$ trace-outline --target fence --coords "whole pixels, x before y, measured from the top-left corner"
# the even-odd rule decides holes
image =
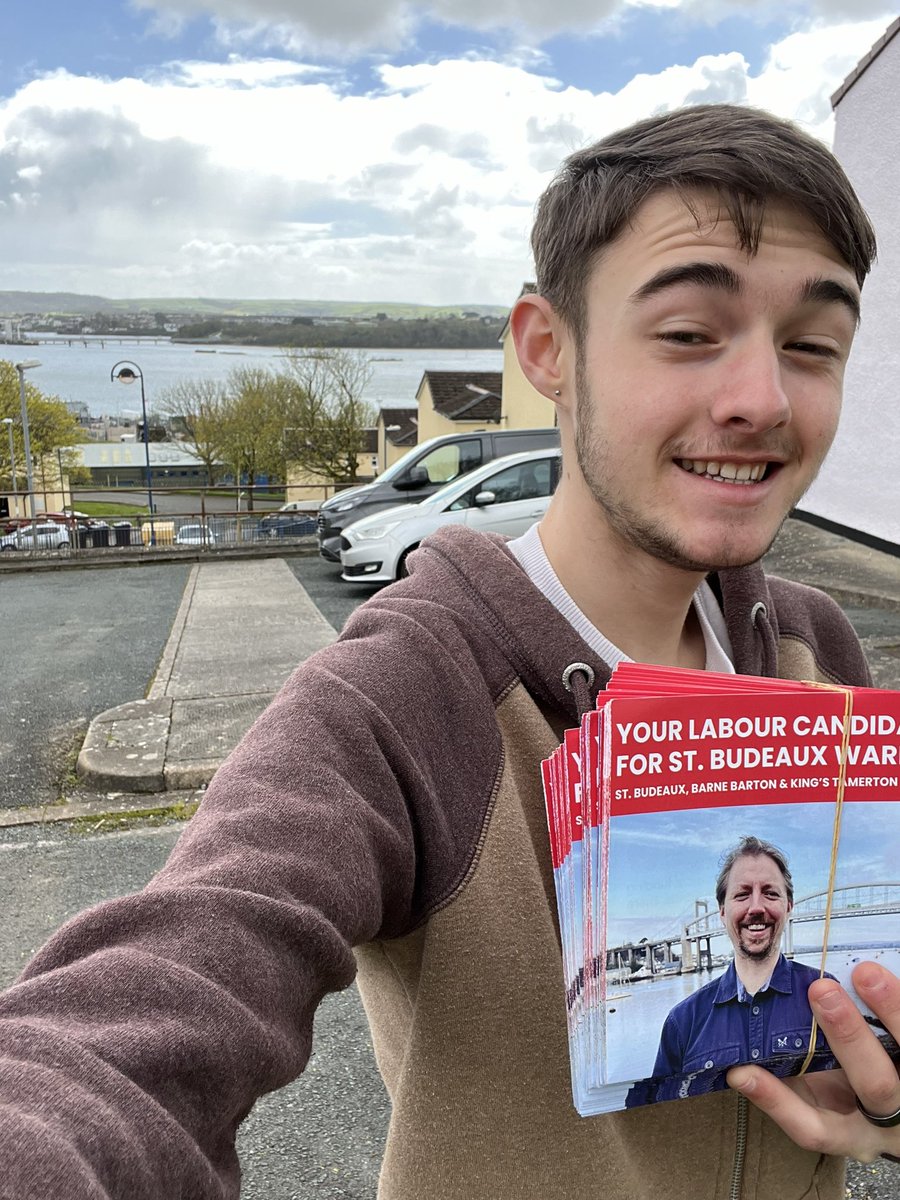
[[[226,549],[269,546],[273,549],[313,538],[316,529],[315,514],[296,511],[265,511],[209,510],[206,496],[201,496],[198,505],[179,512],[157,511],[152,515],[136,515],[126,519],[113,516],[105,519],[81,516],[75,506],[60,512],[39,511],[34,522],[24,518],[0,518],[0,556],[76,556],[83,552],[106,552],[151,553],[157,550],[213,553]],[[170,493],[166,507],[170,507],[175,499]],[[179,495],[178,502],[188,499]]]

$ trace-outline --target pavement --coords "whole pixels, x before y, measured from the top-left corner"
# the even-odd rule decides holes
[[[209,782],[214,772],[280,688],[297,664],[333,641],[337,635],[281,558],[271,558],[254,562],[202,562],[192,568],[173,627],[147,696],[98,714],[91,723],[77,762],[77,773],[84,787],[96,792],[149,794],[197,789]]]
[[[82,788],[98,797],[105,794],[107,811],[145,806],[150,796],[174,802],[208,783],[216,769],[274,695],[297,664],[335,639],[335,632],[281,558],[254,561],[204,561],[193,566],[172,631],[147,695],[94,717],[76,764]],[[768,571],[824,589],[849,611],[861,636],[879,686],[900,688],[900,559],[799,520],[790,519],[766,559]],[[79,815],[104,807],[95,798],[54,810],[41,810],[42,820]],[[30,814],[20,811],[20,820],[27,821]]]

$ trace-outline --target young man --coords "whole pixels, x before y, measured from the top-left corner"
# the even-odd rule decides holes
[[[793,885],[786,858],[776,846],[752,836],[743,838],[725,857],[715,887],[720,916],[734,950],[734,959],[724,973],[677,1004],[666,1017],[652,1077],[672,1081],[659,1087],[658,1100],[725,1087],[724,1070],[738,1062],[749,1063],[758,1060],[780,1075],[795,1074],[807,1056],[813,1020],[807,993],[820,971],[804,964],[786,959],[781,950],[782,933],[793,905]],[[830,1067],[834,1065],[819,1030],[816,1037],[817,1053],[824,1051]],[[826,1063],[816,1058],[820,1070]]]
[[[41,951],[0,1005],[0,1147],[4,1191],[17,1200],[236,1196],[239,1184],[233,1132],[256,1098],[302,1071],[309,1053],[314,1009],[324,993],[358,977],[393,1110],[379,1193],[383,1200],[514,1200],[576,1196],[709,1198],[741,1191],[740,1163],[752,1164],[745,1196],[841,1197],[843,1163],[821,1152],[870,1156],[900,1146],[898,1131],[875,1126],[853,1107],[854,1090],[872,1115],[900,1108],[898,1076],[880,1048],[861,1045],[858,1019],[834,984],[819,982],[813,1005],[848,1080],[820,1102],[742,1067],[734,1080],[787,1127],[802,1149],[732,1093],[583,1121],[571,1103],[559,940],[538,763],[604,684],[615,657],[863,684],[869,679],[861,650],[840,611],[822,595],[765,577],[754,563],[815,473],[834,432],[862,282],[875,249],[871,229],[841,170],[822,145],[767,115],[723,105],[676,112],[628,129],[569,159],[541,202],[535,228],[538,294],[521,299],[511,319],[523,370],[558,405],[565,474],[542,527],[514,545],[455,526],[426,542],[410,562],[411,576],[361,608],[339,642],[303,665],[220,772],[165,868],[144,892],[78,917]],[[900,985],[872,969],[856,986],[890,1026]]]

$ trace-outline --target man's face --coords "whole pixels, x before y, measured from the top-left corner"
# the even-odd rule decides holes
[[[758,253],[751,258],[737,246],[734,227],[713,196],[700,191],[689,197],[701,224],[678,196],[666,190],[645,201],[630,228],[602,252],[586,284],[586,322],[583,342],[576,350],[575,442],[579,469],[612,534],[625,545],[686,570],[703,571],[753,562],[767,550],[786,516],[814,478],[835,433],[840,409],[844,369],[857,323],[859,289],[852,271],[806,217],[779,203],[769,206]]]
[[[750,960],[762,960],[779,952],[782,930],[791,907],[783,875],[777,863],[766,854],[740,856],[733,865],[728,876],[725,896],[720,915],[736,953]]]

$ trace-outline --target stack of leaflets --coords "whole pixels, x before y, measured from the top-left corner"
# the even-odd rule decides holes
[[[724,1089],[727,1070],[741,1062],[755,1062],[782,1076],[836,1066],[805,998],[810,982],[824,972],[846,985],[889,1054],[898,1059],[898,1046],[852,991],[850,972],[866,959],[900,970],[900,837],[900,693],[622,663],[591,711],[542,766],[560,928],[574,1104],[581,1115],[589,1115]]]

